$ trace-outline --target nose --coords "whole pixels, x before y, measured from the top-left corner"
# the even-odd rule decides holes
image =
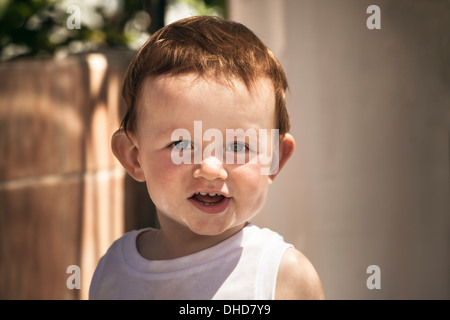
[[[217,180],[215,179],[224,180],[228,178],[228,174],[223,166],[222,161],[217,158],[213,156],[211,156],[202,160],[201,164],[195,169],[193,174],[194,178],[203,178],[210,181]]]

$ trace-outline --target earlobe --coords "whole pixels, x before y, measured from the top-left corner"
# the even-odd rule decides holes
[[[139,154],[139,150],[132,136],[131,139],[122,129],[118,129],[112,136],[111,145],[113,153],[129,174],[136,180],[141,182],[145,181],[145,177],[143,172],[138,158]]]
[[[286,133],[281,139],[279,145],[278,166],[278,170],[273,174],[269,176],[269,184],[271,184],[280,171],[292,155],[294,151],[295,147],[295,141],[292,135],[288,133]]]

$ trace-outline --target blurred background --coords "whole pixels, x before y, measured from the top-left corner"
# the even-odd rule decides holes
[[[111,154],[110,137],[119,126],[124,110],[121,89],[125,69],[136,51],[151,34],[166,24],[190,15],[216,15],[244,23],[270,47],[285,69],[289,81],[288,108],[292,121],[292,133],[296,140],[296,152],[271,187],[265,207],[255,219],[255,223],[278,232],[308,256],[320,274],[327,299],[450,299],[450,0],[444,0],[136,0],[61,0],[0,0],[0,299],[86,299],[92,274],[98,260],[113,241],[129,230],[158,225],[154,209],[143,184],[131,179]],[[80,266],[81,289],[70,289],[66,282],[72,274],[66,268],[72,265]],[[367,288],[368,266],[379,266],[379,289]],[[370,29],[367,24],[374,16],[366,9],[373,4],[379,5],[379,29]]]

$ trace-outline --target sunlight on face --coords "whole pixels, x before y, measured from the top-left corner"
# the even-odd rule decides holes
[[[244,84],[237,80],[233,82],[234,87],[227,86],[208,79],[197,78],[193,74],[173,77],[165,76],[145,80],[141,96],[137,135],[139,154],[139,161],[143,169],[149,193],[157,209],[161,222],[166,218],[184,226],[192,232],[205,235],[215,235],[242,224],[254,216],[262,206],[265,200],[269,183],[268,176],[260,173],[271,164],[261,161],[257,154],[252,156],[250,135],[245,136],[245,132],[264,130],[270,133],[274,126],[274,115],[275,101],[272,83],[263,77],[250,92]],[[187,161],[173,161],[174,152]],[[237,133],[230,142],[227,138],[227,131]],[[238,154],[244,154],[244,160],[238,161]],[[172,134],[181,129],[176,135],[182,133],[178,138]],[[233,163],[224,160],[233,158]]]

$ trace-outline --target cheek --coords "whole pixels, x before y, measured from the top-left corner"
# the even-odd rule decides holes
[[[185,171],[182,166],[178,165],[178,166],[171,162],[170,158],[160,156],[153,154],[151,154],[146,157],[146,161],[144,161],[143,165],[146,181],[148,192],[155,205],[162,203],[167,203],[170,199],[170,195],[176,193],[181,186],[180,181],[184,179]]]
[[[268,180],[268,176],[262,175],[260,171],[261,166],[248,164],[235,169],[233,176],[234,184],[237,189],[237,195],[239,195],[238,199],[241,205],[245,205],[254,208],[258,207],[257,210],[264,202],[266,197],[269,184]]]

